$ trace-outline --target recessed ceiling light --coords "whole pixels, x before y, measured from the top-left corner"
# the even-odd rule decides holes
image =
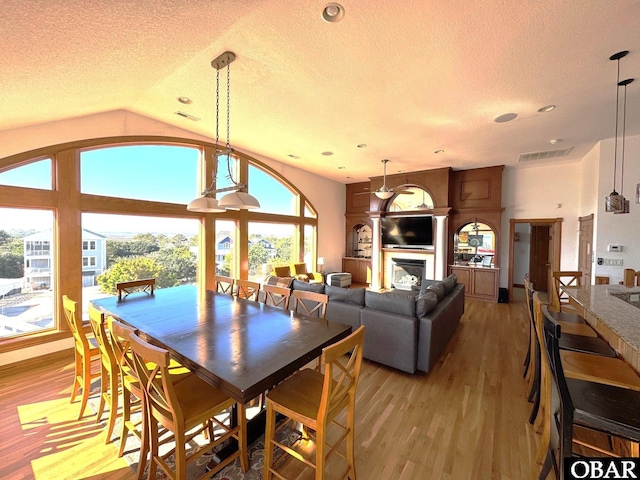
[[[347,167],[341,166],[339,166],[338,169],[342,170],[346,168]]]
[[[191,99],[187,97],[182,96],[177,98],[178,101],[183,104],[191,104],[192,102],[192,100]]]
[[[344,178],[348,179],[352,179],[352,177],[351,176],[347,176]]]
[[[344,16],[344,7],[337,3],[331,3],[327,4],[323,9],[321,15],[323,20],[329,23],[336,23],[342,20]]]
[[[438,154],[444,153],[444,150],[440,149],[438,150],[437,150],[433,153]]]
[[[548,141],[550,142],[549,143],[553,145],[554,145],[561,141],[561,139],[552,139]]]
[[[399,170],[396,172],[400,173],[404,173],[406,171],[404,170]]]
[[[519,115],[516,113],[506,113],[495,118],[493,122],[500,123],[505,123],[513,120]]]
[[[538,113],[544,113],[549,112],[555,109],[556,107],[556,105],[549,105],[542,107],[536,111],[540,112]]]
[[[329,151],[325,151],[325,152],[320,153],[325,156],[329,156],[333,155],[333,152]]]
[[[360,144],[359,145],[358,143],[357,148],[366,148],[367,146],[366,144],[362,143]]]
[[[300,157],[294,154],[288,154],[288,158],[289,157],[293,159],[300,159]]]

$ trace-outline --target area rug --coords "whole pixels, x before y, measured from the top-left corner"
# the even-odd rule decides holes
[[[244,474],[237,458],[230,464],[213,476],[211,480],[261,480],[264,461],[264,435],[262,435],[248,447],[249,470]],[[126,449],[124,453],[124,457],[135,472],[138,466],[140,441],[130,433],[126,442]],[[206,465],[213,459],[213,453],[204,455],[195,461],[188,464],[187,473],[187,480],[196,479],[208,471]],[[285,426],[277,431],[276,439],[286,445],[291,446],[301,439],[300,432]],[[112,440],[118,449],[120,440],[121,417],[117,417]],[[206,443],[200,434],[189,443],[188,450],[199,449],[202,443]],[[89,404],[95,415],[99,405],[99,393],[92,395],[89,399]],[[161,452],[171,450],[174,445],[172,441],[161,446]],[[108,410],[104,410],[102,421],[102,426],[106,429],[108,418]],[[276,462],[283,457],[283,452],[277,448],[274,454]],[[161,479],[169,478],[159,469],[156,478]],[[139,422],[140,412],[132,414],[132,421]],[[248,415],[252,415],[251,409],[247,409]]]

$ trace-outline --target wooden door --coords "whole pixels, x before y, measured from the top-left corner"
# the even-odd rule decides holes
[[[548,291],[548,283],[550,259],[551,252],[549,247],[550,241],[550,227],[547,225],[536,225],[532,224],[530,239],[529,278],[536,291]]]
[[[592,213],[591,215],[579,218],[579,260],[578,269],[582,272],[583,276],[582,282],[586,285],[591,285],[591,281],[593,257],[592,249],[593,237],[593,223],[594,217]]]

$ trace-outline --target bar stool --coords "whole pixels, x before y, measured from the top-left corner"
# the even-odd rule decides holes
[[[329,455],[336,453],[347,460],[347,468],[343,475],[336,478],[356,478],[355,463],[355,398],[362,360],[362,351],[365,327],[361,326],[348,337],[324,349],[321,357],[324,368],[324,375],[316,370],[304,369],[299,371],[267,393],[267,421],[266,425],[263,480],[271,480],[275,474],[280,479],[286,478],[273,466],[273,446],[278,447],[294,458],[315,469],[315,480],[324,480],[326,460]],[[304,453],[275,440],[276,422],[276,414],[282,414],[292,421],[302,423],[303,427],[315,430],[315,458],[307,458]],[[343,432],[333,446],[327,445],[328,434],[327,429],[330,424],[338,426]],[[346,408],[346,425],[335,420]],[[346,441],[346,455],[342,454],[336,447]]]
[[[74,338],[74,355],[75,359],[74,374],[74,380],[71,395],[70,403],[73,403],[78,394],[78,390],[82,389],[82,395],[79,415],[78,420],[82,418],[87,404],[91,387],[91,381],[101,375],[101,371],[92,371],[92,366],[93,362],[100,363],[100,351],[95,339],[87,336],[83,329],[82,321],[77,314],[77,302],[70,299],[67,295],[63,295],[62,299],[63,303],[63,310],[68,324]]]
[[[96,423],[101,421],[106,403],[109,407],[109,414],[107,426],[105,444],[110,442],[117,416],[118,407],[119,385],[119,372],[118,367],[105,326],[105,318],[104,314],[96,309],[90,304],[88,308],[91,329],[98,344],[99,348],[101,363],[101,392],[99,406],[97,414]]]
[[[235,280],[236,288],[235,294],[238,298],[242,298],[255,301],[258,301],[260,290],[260,284],[257,282],[246,280],[240,279]]]
[[[235,282],[234,278],[225,276],[214,276],[214,290],[219,293],[223,293],[231,295],[235,294],[234,293],[234,286]]]
[[[546,479],[551,469],[555,470],[556,478],[564,479],[563,461],[572,457],[574,443],[582,445],[602,454],[617,456],[614,452],[605,450],[593,444],[578,440],[574,436],[574,426],[604,433],[608,436],[615,436],[630,441],[632,456],[638,457],[638,445],[640,441],[640,392],[628,389],[566,376],[566,364],[559,345],[559,340],[562,336],[562,327],[551,317],[545,314],[543,342],[545,346],[544,364],[550,378],[548,396],[550,400],[553,391],[559,400],[559,405],[556,409],[549,408],[547,424],[556,431],[556,435],[549,435],[544,463],[539,478]]]
[[[134,361],[134,366],[144,392],[143,398],[146,424],[143,430],[149,437],[150,464],[148,474],[148,478],[155,478],[158,465],[170,478],[182,480],[186,479],[186,463],[196,460],[216,446],[233,437],[238,443],[238,450],[225,459],[200,478],[209,478],[236,459],[240,459],[241,468],[244,473],[248,470],[245,405],[231,398],[193,374],[174,379],[169,370],[170,358],[169,351],[149,344],[133,333],[130,337]],[[175,449],[163,455],[159,453],[159,440],[158,427],[159,423],[174,434]],[[186,443],[206,430],[209,444],[187,456]],[[237,409],[238,426],[233,426],[225,424],[214,417],[233,407]],[[175,461],[175,472],[167,462],[167,459],[173,453]],[[222,430],[222,434],[215,438],[214,430]]]

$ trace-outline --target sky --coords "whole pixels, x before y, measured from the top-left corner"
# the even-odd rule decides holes
[[[81,189],[83,193],[186,204],[201,194],[197,182],[200,151],[194,148],[156,145],[103,148],[83,151],[81,155]],[[83,214],[83,228],[99,232],[126,232],[130,233],[151,232],[181,233],[195,235],[198,230],[198,222],[194,220],[159,218]],[[271,213],[293,214],[291,192],[271,176],[254,167],[249,168],[249,192],[257,197],[261,204],[260,211]],[[43,189],[51,189],[51,161],[47,159],[0,173],[0,184]],[[51,213],[33,210],[15,209],[0,209],[0,230],[27,229],[34,225],[51,224]],[[226,159],[219,167],[217,187],[230,185],[229,180],[223,178],[227,173]]]

